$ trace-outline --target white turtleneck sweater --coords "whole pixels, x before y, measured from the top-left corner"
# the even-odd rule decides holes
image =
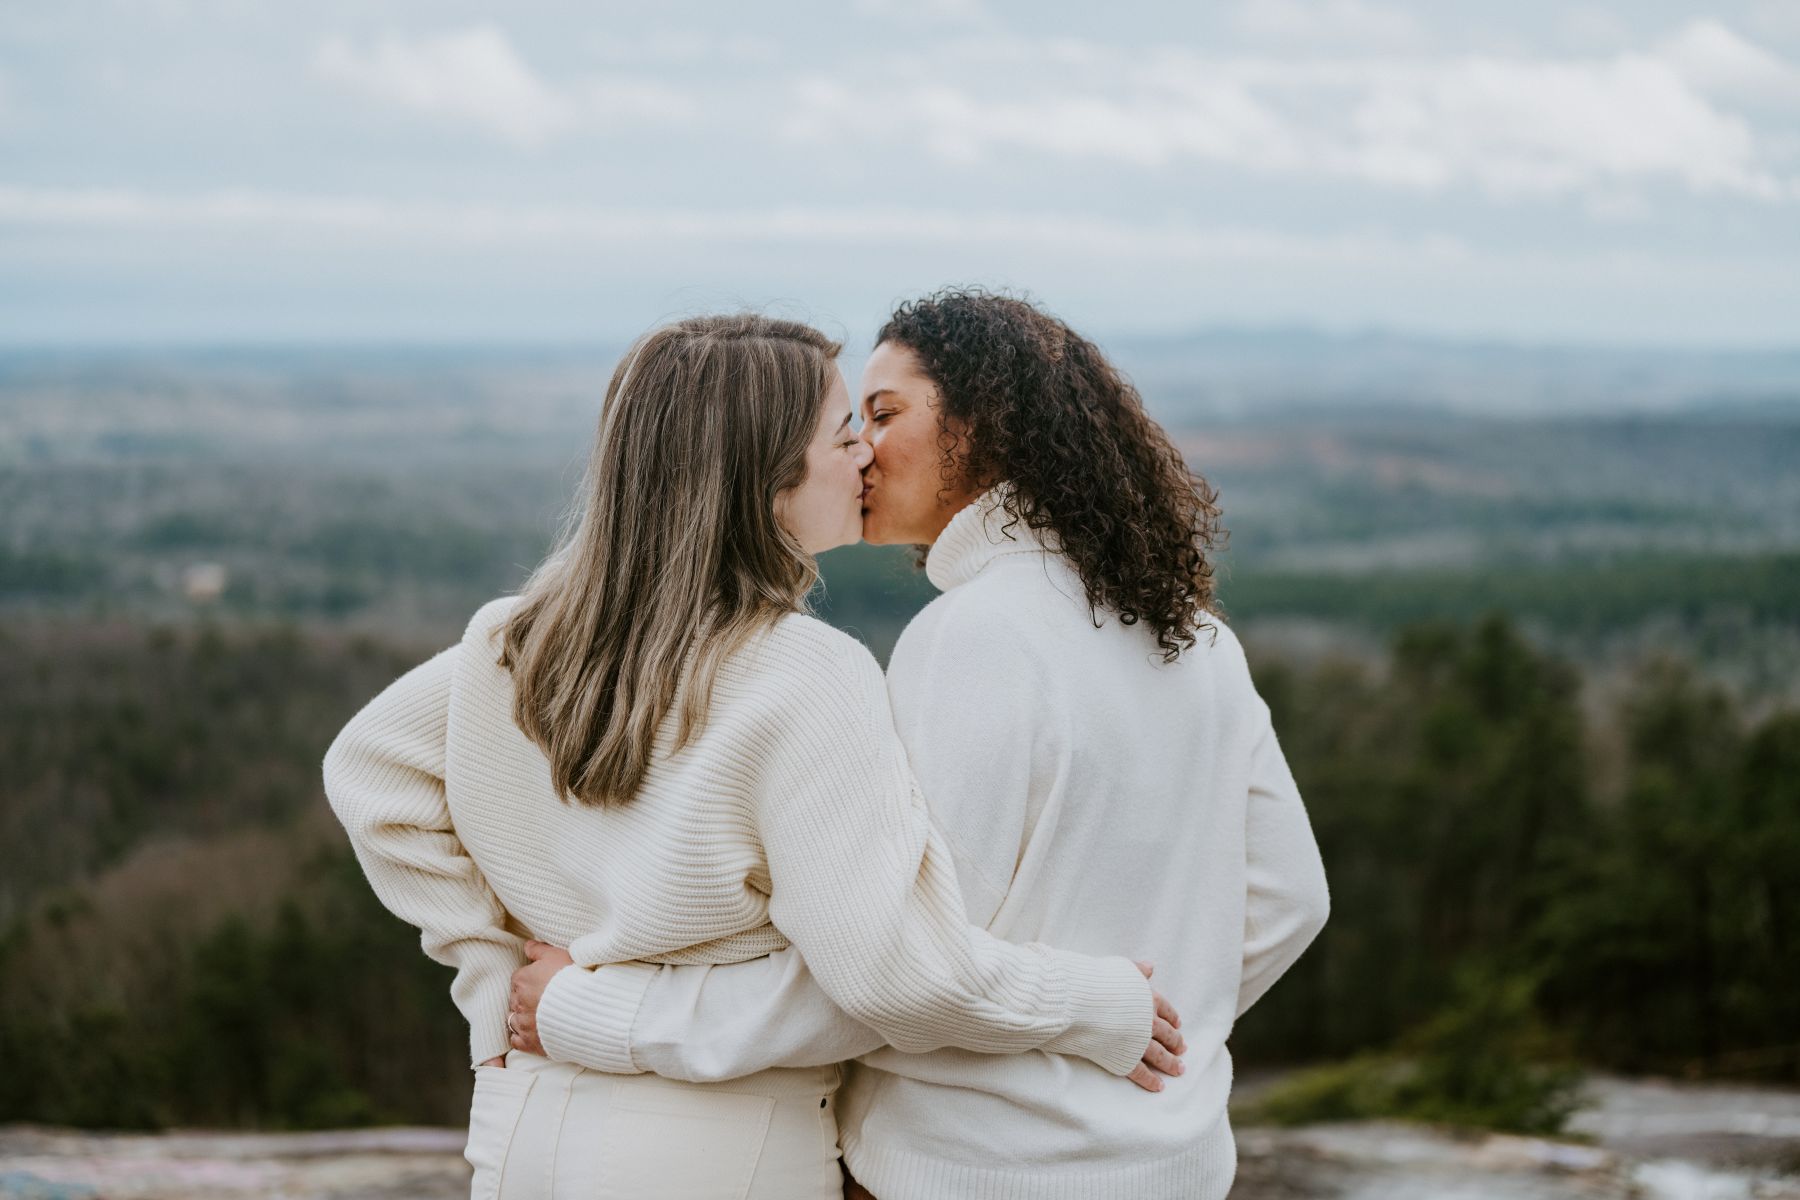
[[[393,912],[421,929],[427,954],[457,968],[452,993],[470,1025],[473,1062],[506,1051],[505,1020],[511,973],[523,963],[522,934],[567,946],[577,963],[731,963],[795,946],[833,1002],[898,1045],[922,1051],[953,1045],[997,1053],[1042,1049],[1079,1055],[1116,1074],[1132,1070],[1151,1037],[1150,989],[1131,961],[1006,943],[967,923],[949,850],[935,831],[897,738],[881,669],[861,643],[808,616],[790,615],[721,664],[704,728],[677,752],[678,704],[663,723],[647,776],[630,803],[601,809],[563,800],[552,787],[549,761],[514,723],[512,675],[499,665],[498,630],[515,601],[506,598],[480,609],[460,642],[391,684],[342,730],[324,761],[325,790],[376,893]],[[602,985],[618,1020],[629,1022],[648,975],[619,973]],[[626,1029],[601,1019],[586,1032],[594,1065],[630,1071],[629,1057],[593,1049]]]
[[[926,572],[942,593],[908,626],[893,655],[887,679],[903,742],[955,860],[969,919],[999,937],[1096,952],[1121,951],[1156,963],[1155,984],[1182,1012],[1186,1071],[1153,1095],[1074,1059],[1038,1051],[1004,1058],[950,1049],[908,1054],[836,1006],[809,973],[804,947],[733,966],[569,968],[554,977],[537,1012],[540,1035],[552,1057],[599,1066],[622,1059],[668,1077],[708,1081],[859,1055],[838,1113],[848,1166],[878,1200],[1160,1200],[1218,1200],[1229,1191],[1237,1159],[1225,1108],[1233,1073],[1225,1042],[1234,1022],[1298,957],[1323,925],[1329,908],[1323,869],[1305,811],[1235,637],[1225,625],[1165,665],[1148,630],[1090,611],[1074,567],[1020,523],[1009,530],[993,492],[957,515],[930,551]]]

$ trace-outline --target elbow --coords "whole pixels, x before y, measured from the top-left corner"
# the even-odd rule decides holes
[[[816,953],[807,961],[815,982],[838,1009],[856,1021],[880,1032],[895,1048],[914,1053],[939,1048],[943,1043],[923,1046],[920,1035],[943,1024],[945,1016],[961,1006],[956,989],[922,971],[904,948],[906,940],[897,930],[891,935],[857,945],[848,934],[840,945],[856,948],[852,953]]]
[[[1330,913],[1330,901],[1327,893],[1322,887],[1317,894],[1315,902],[1309,912],[1309,925],[1311,934],[1314,938],[1322,931],[1328,921]]]
[[[1279,946],[1290,961],[1298,957],[1321,933],[1330,916],[1329,894],[1322,874],[1307,880],[1294,880],[1278,899],[1272,897],[1269,905],[1253,923],[1253,927],[1262,931],[1261,941],[1269,950]]]
[[[898,995],[886,996],[862,993],[833,998],[843,1012],[857,1021],[879,1032],[893,1048],[908,1053],[925,1053],[939,1049],[948,1044],[941,1035],[934,1036],[954,1007],[947,1001],[934,1002],[926,996]]]
[[[1305,942],[1310,944],[1324,928],[1330,916],[1330,900],[1328,888],[1322,870],[1315,883],[1301,899],[1299,917],[1304,933]]]
[[[345,763],[344,739],[341,733],[328,748],[321,764],[321,782],[327,802],[342,821],[344,815],[344,799],[346,792],[344,787]]]
[[[366,826],[368,815],[365,805],[359,803],[360,790],[356,785],[354,729],[354,724],[341,731],[328,748],[321,764],[321,780],[327,803],[345,830],[354,836]]]
[[[901,996],[882,996],[856,990],[834,999],[845,1013],[860,1022],[885,1030],[892,1027],[913,1026],[929,1016],[926,1005],[909,1002]]]

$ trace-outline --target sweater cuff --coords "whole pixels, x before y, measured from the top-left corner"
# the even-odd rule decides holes
[[[575,966],[565,967],[554,975],[542,995],[537,1012],[537,1033],[548,1058],[614,1074],[643,1073],[633,1060],[631,1035],[644,994],[661,969],[657,965],[632,962],[606,965],[592,969]]]
[[[1114,1075],[1127,1075],[1138,1065],[1151,1040],[1155,1010],[1150,983],[1131,960],[1121,957],[1098,958],[1053,950],[1069,988],[1070,1027],[1041,1046],[1043,1050],[1086,1058]]]
[[[495,943],[480,943],[466,950],[452,988],[453,997],[469,1026],[471,1065],[477,1065],[507,1053],[510,1047],[506,1026],[512,974],[525,961],[515,948]]]

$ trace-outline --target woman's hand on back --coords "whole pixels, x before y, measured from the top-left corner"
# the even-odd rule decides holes
[[[510,1045],[515,1049],[542,1056],[544,1052],[536,1027],[536,1013],[544,991],[552,977],[565,967],[573,965],[573,960],[566,949],[534,940],[526,942],[525,951],[531,961],[513,973],[507,1022]]]
[[[1179,1032],[1180,1019],[1178,1013],[1163,995],[1153,990],[1155,1009],[1152,1037],[1140,1063],[1126,1077],[1145,1091],[1160,1092],[1163,1088],[1163,1077],[1181,1075],[1184,1068],[1179,1056],[1185,1052],[1185,1040]],[[1154,968],[1150,963],[1138,961],[1137,966],[1147,979],[1152,977]]]

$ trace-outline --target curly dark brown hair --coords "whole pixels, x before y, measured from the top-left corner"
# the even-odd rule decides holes
[[[1124,624],[1147,623],[1168,662],[1193,644],[1215,610],[1212,551],[1226,541],[1215,489],[1189,467],[1169,436],[1145,411],[1138,391],[1089,340],[1021,297],[977,289],[948,289],[899,305],[875,339],[912,349],[939,391],[940,419],[955,417],[966,423],[966,436],[941,433],[946,487],[965,481],[1013,484],[1005,509],[1011,520],[1053,535],[1082,578],[1091,610],[1112,610]]]

